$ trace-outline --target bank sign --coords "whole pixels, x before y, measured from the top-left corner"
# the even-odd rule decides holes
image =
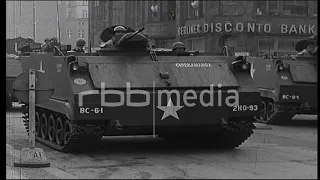
[[[301,25],[297,25],[279,24],[275,29],[279,30],[279,32],[275,32],[275,31],[271,29],[273,28],[271,24],[253,23],[235,23],[227,22],[223,23],[217,22],[219,23],[206,23],[202,25],[198,24],[187,26],[178,27],[178,35],[181,36],[202,33],[227,32],[234,32],[261,33],[269,33],[294,34],[307,34],[314,35],[317,30],[315,25],[305,24]]]

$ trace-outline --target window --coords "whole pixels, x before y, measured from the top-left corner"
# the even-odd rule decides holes
[[[258,47],[259,45],[258,49],[259,47],[259,51],[265,52],[270,50],[274,50],[275,41],[274,38],[270,37],[260,37],[259,40]]]
[[[85,30],[82,29],[78,30],[78,38],[84,38],[84,31]]]
[[[71,7],[71,1],[67,1],[66,4],[67,7]]]
[[[166,48],[167,46],[167,41],[160,41],[160,48]]]
[[[299,5],[300,4],[304,4],[308,2],[304,0],[290,0],[288,1],[283,1],[284,4],[295,4]]]
[[[197,18],[202,17],[202,13],[203,3],[201,0],[190,0],[192,1],[188,1],[188,18]]]
[[[155,0],[157,1],[152,1],[154,2],[150,3],[150,5],[151,11],[150,9],[151,15],[150,14],[151,19],[149,20],[154,21],[160,21],[161,12],[159,11],[162,11],[161,2],[162,1]]]
[[[67,18],[71,18],[72,17],[72,13],[71,9],[67,9]]]
[[[121,24],[121,15],[122,9],[116,9],[114,8],[112,12],[113,16],[112,17],[113,24]]]
[[[78,3],[77,4],[81,6],[81,5],[84,6],[88,5],[88,1],[78,1]]]
[[[99,6],[99,1],[95,1],[95,7]]]
[[[186,40],[186,50],[189,51],[200,51],[204,52],[205,51],[204,44],[204,37],[200,38],[194,38],[190,39],[192,38]]]
[[[267,2],[265,1],[257,1],[257,15],[261,15],[266,14],[267,10]]]
[[[308,2],[306,1],[284,1],[283,4],[283,15],[296,16],[304,16],[308,14]]]
[[[220,5],[221,9],[222,15],[241,15],[241,7],[239,3],[238,2],[226,1],[221,1],[221,7]]]
[[[255,12],[259,15],[278,15],[279,13],[279,1],[258,1],[257,4],[257,12]]]
[[[88,18],[88,14],[87,10],[82,10],[82,18]]]
[[[72,30],[68,29],[70,30],[67,30],[67,37],[70,39],[72,35]]]
[[[317,1],[314,6],[313,4],[313,13],[311,13],[315,16],[317,16]]]

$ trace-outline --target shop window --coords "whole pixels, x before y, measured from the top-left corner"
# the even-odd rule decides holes
[[[200,37],[202,38],[193,38],[187,39],[185,45],[186,43],[186,50],[189,51],[199,51],[203,52],[205,51],[204,40],[205,40],[204,37]]]
[[[301,40],[302,39],[279,39],[278,44],[278,50],[281,52],[295,52],[295,46],[297,42]]]
[[[270,37],[260,37],[258,41],[259,41],[258,46],[259,51],[265,51],[274,50],[275,41],[274,38]]]

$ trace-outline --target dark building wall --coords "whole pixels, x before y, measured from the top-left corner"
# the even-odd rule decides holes
[[[89,10],[94,17],[89,16],[93,22],[91,24],[91,39],[97,47],[99,43],[99,33],[108,26],[118,23],[137,29],[143,26],[146,28],[144,32],[150,37],[157,47],[170,48],[175,41],[181,41],[185,43],[188,50],[197,50],[209,52],[220,52],[222,47],[225,45],[229,46],[232,51],[260,52],[264,52],[268,50],[284,52],[289,52],[294,51],[293,44],[300,39],[310,36],[313,32],[317,33],[317,15],[317,1],[299,1],[292,3],[285,1],[198,1],[197,8],[193,8],[194,1],[130,1],[99,1],[100,9],[96,8],[96,1],[90,1],[90,5]],[[196,26],[197,32],[181,34],[185,27],[189,28]],[[287,32],[281,32],[281,26],[288,27]],[[158,10],[152,10],[152,6],[158,6]],[[208,24],[208,32],[205,31],[205,24]],[[304,27],[306,25],[306,32],[302,31]],[[314,31],[308,31],[309,26]],[[98,24],[103,21],[102,26]],[[210,29],[212,23],[213,29]],[[108,12],[107,15],[102,14]]]
[[[200,25],[200,32],[184,34],[177,34],[182,41],[186,44],[189,50],[200,50],[208,52],[219,52],[224,45],[227,45],[235,51],[258,52],[264,52],[268,50],[282,52],[290,52],[294,51],[294,45],[297,41],[318,32],[317,31],[317,17],[313,15],[317,11],[316,7],[316,1],[304,1],[300,4],[287,3],[290,7],[304,9],[304,12],[295,12],[292,9],[291,13],[298,13],[296,14],[290,14],[287,6],[287,12],[284,12],[284,3],[280,1],[272,1],[273,5],[276,4],[276,8],[272,9],[270,3],[265,1],[261,6],[261,1],[234,1],[230,2],[214,1],[204,1],[204,7],[203,14],[199,13],[199,17],[193,18],[186,18],[180,21],[177,32],[185,27],[190,28],[191,26]],[[222,30],[216,28],[212,31],[209,27],[209,32],[204,32],[204,24],[208,24],[210,28],[211,22],[214,26],[221,26]],[[189,2],[180,2],[180,6],[188,10]],[[264,10],[261,14],[256,12],[259,7]],[[287,27],[287,32],[281,30],[281,26]],[[232,27],[229,33],[230,24]],[[254,24],[254,29],[251,28]],[[305,28],[305,31],[300,31]],[[277,11],[270,11],[275,9]],[[311,30],[309,32],[309,25]]]

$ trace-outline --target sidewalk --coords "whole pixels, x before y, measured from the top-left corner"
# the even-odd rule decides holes
[[[20,156],[20,151],[14,149],[11,145],[7,144],[6,147],[6,179],[79,179],[79,178],[61,170],[53,167],[43,168],[25,168],[15,167],[13,166],[14,162],[19,162]]]

